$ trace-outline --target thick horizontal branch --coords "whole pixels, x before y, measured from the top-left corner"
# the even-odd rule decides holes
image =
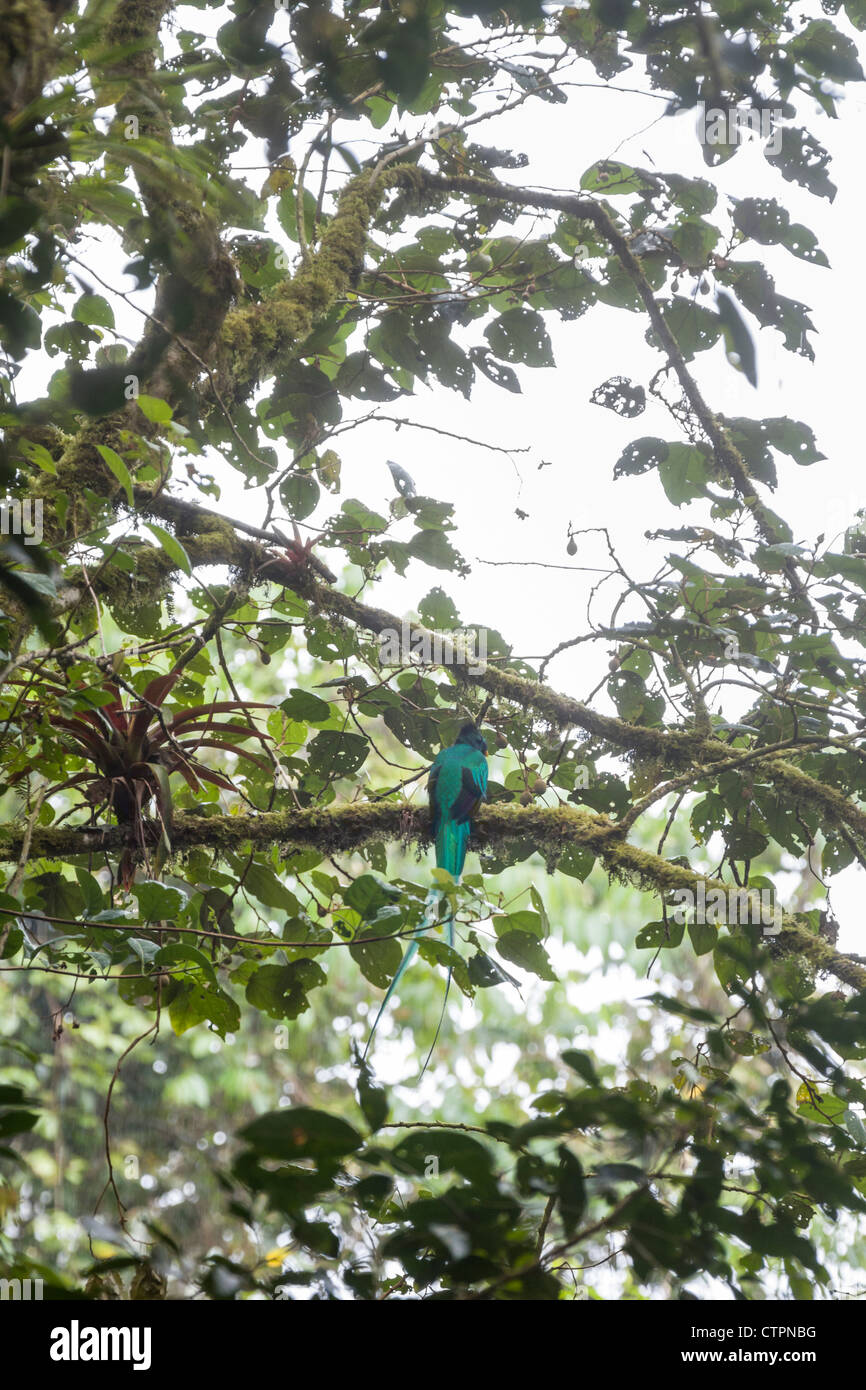
[[[245,816],[203,816],[181,813],[174,816],[171,845],[178,852],[201,846],[219,852],[269,848],[278,843],[288,855],[291,849],[315,848],[326,854],[350,851],[373,841],[428,840],[429,828],[426,812],[397,802],[357,803],[333,807]],[[528,839],[550,866],[570,848],[579,847],[592,852],[608,872],[645,890],[667,895],[684,888],[729,891],[732,886],[623,841],[615,824],[603,815],[568,807],[551,808],[499,806],[482,807],[475,824],[473,843],[481,849]],[[782,914],[782,930],[774,939],[784,952],[803,954],[814,966],[859,991],[866,991],[866,968],[833,949],[823,938],[815,935],[791,914]],[[130,844],[126,829],[116,826],[94,829],[59,828],[35,827],[29,848],[32,856],[59,858],[120,850]],[[25,826],[0,826],[0,859],[18,861],[24,844]]]
[[[495,698],[531,710],[555,729],[576,728],[617,748],[680,771],[696,767],[696,782],[703,778],[700,766],[726,762],[742,751],[697,729],[644,726],[604,714],[539,682],[486,664],[479,669],[456,663],[448,668],[456,680],[479,687]],[[193,565],[225,565],[243,568],[250,576],[267,564],[270,554],[266,547],[236,533],[230,519],[221,519],[194,503],[163,495],[150,500],[137,488],[142,509],[170,522],[177,530]],[[754,750],[753,764],[779,789],[820,809],[827,824],[848,827],[866,844],[866,813],[845,795],[797,768],[787,759],[798,751],[792,748],[784,759],[778,752]],[[295,589],[318,610],[377,635],[386,630],[400,632],[403,620],[389,611],[368,605],[300,571]],[[159,589],[174,572],[177,564],[165,551],[142,546],[136,578],[108,569],[92,581],[97,590],[120,591],[134,583],[138,597]],[[87,596],[73,583],[64,590],[64,604],[72,604]],[[814,752],[821,747],[820,739],[803,740],[804,751]],[[408,623],[410,634],[431,635],[421,624]]]

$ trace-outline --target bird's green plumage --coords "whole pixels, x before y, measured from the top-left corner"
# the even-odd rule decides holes
[[[480,801],[486,797],[488,772],[484,739],[473,724],[462,727],[454,745],[442,749],[433,761],[428,780],[428,792],[437,866],[448,871],[457,882],[462,874],[471,830],[471,821]],[[366,1057],[379,1021],[402,977],[418,949],[419,939],[437,922],[441,896],[434,888],[428,895],[423,921],[414,934],[377,1014],[364,1053]],[[454,938],[453,913],[444,922],[448,945],[453,946]],[[446,1004],[452,973],[449,966],[446,989]]]

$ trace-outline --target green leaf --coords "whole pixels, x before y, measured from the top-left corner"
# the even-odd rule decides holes
[[[848,1109],[847,1103],[832,1093],[813,1084],[807,1085],[804,1081],[798,1089],[796,1099],[798,1114],[812,1122],[824,1125],[843,1123]]]
[[[571,845],[557,860],[557,867],[561,872],[582,882],[589,876],[595,862],[595,856],[591,850]]]
[[[39,348],[42,338],[41,320],[31,305],[25,303],[5,289],[0,289],[0,326],[5,332],[6,346],[11,356],[18,360],[25,356],[28,350]]]
[[[367,739],[361,734],[331,730],[323,730],[313,739],[309,749],[309,767],[329,780],[349,776],[358,770],[366,760],[369,749]]]
[[[666,921],[656,921],[643,926],[635,937],[635,945],[640,949],[647,949],[674,948],[681,944],[685,930],[685,924],[670,919]]]
[[[477,988],[491,988],[506,982],[517,987],[518,981],[507,972],[491,957],[479,950],[468,960],[468,974],[470,983]]]
[[[678,443],[672,443],[667,446],[667,456],[659,464],[659,476],[668,499],[677,507],[698,497],[706,496],[707,480],[707,459],[698,447]]]
[[[91,325],[113,328],[115,322],[113,312],[110,305],[102,295],[85,293],[80,296],[73,308],[72,316],[73,320]]]
[[[537,311],[521,307],[505,311],[485,329],[485,335],[494,354],[499,358],[510,363],[522,363],[530,367],[553,367],[554,361],[551,344],[542,316]]]
[[[84,897],[85,909],[89,917],[102,910],[104,903],[104,896],[97,879],[83,867],[77,867],[75,871],[78,882]]]
[[[183,968],[193,966],[195,974],[201,973],[206,977],[208,984],[218,988],[216,974],[212,963],[201,950],[185,942],[168,944],[155,953],[152,963],[166,968],[170,973],[173,967],[181,967],[177,973],[179,978],[191,972]]]
[[[563,1061],[581,1076],[588,1086],[599,1086],[599,1079],[595,1069],[594,1062],[590,1054],[573,1049],[567,1049],[562,1054]]]
[[[137,900],[141,919],[148,922],[165,921],[172,921],[181,913],[186,901],[184,894],[179,890],[154,880],[145,880],[134,884],[132,891]]]
[[[417,531],[408,545],[408,550],[411,555],[432,567],[444,570],[454,570],[460,567],[460,558],[443,530],[426,529]]]
[[[5,248],[20,240],[39,218],[43,210],[38,202],[26,198],[5,194],[0,209],[0,248]]]
[[[382,1127],[388,1118],[389,1104],[386,1092],[374,1079],[367,1064],[362,1062],[359,1071],[357,1084],[359,1103],[370,1128],[374,1132]]]
[[[37,1114],[21,1110],[7,1110],[0,1117],[0,1138],[5,1139],[28,1132],[35,1126],[39,1118]]]
[[[581,177],[580,184],[581,190],[602,193],[606,196],[627,195],[642,192],[647,185],[646,178],[632,167],[615,160],[601,160],[586,170]]]
[[[582,1166],[578,1158],[564,1143],[558,1149],[560,1164],[558,1187],[560,1212],[567,1237],[573,1235],[586,1208],[587,1198]]]
[[[281,910],[294,914],[297,910],[297,900],[294,895],[269,867],[254,860],[247,866],[243,876],[243,887],[267,907]]]
[[[497,940],[497,952],[509,961],[547,981],[556,981],[558,977],[554,974],[544,947],[535,935],[529,932],[517,930],[507,932]]]
[[[714,950],[718,940],[718,929],[711,923],[693,923],[688,925],[688,934],[696,954],[700,956],[708,953]]]
[[[440,588],[436,586],[419,602],[418,613],[421,623],[433,629],[443,631],[451,631],[460,628],[460,616],[451,598]]]
[[[162,527],[152,522],[147,522],[148,528],[159,542],[164,551],[174,563],[188,575],[192,575],[192,567],[188,556],[182,544],[171,534]]]
[[[319,485],[313,477],[307,474],[292,474],[280,485],[280,495],[290,517],[300,521],[306,518],[316,509],[321,494]]]
[[[326,983],[327,977],[321,967],[314,961],[307,959],[299,959],[285,966],[266,964],[258,967],[247,982],[246,993],[247,1002],[276,1019],[295,1019],[309,1008],[308,992]]]
[[[331,708],[329,704],[318,696],[300,688],[293,688],[287,698],[281,703],[279,708],[291,719],[303,723],[324,723],[330,718]]]
[[[381,908],[399,901],[402,896],[401,890],[395,886],[373,874],[365,873],[355,879],[343,894],[344,903],[358,912],[363,919],[370,920],[375,917]]]
[[[130,508],[135,507],[132,478],[124,461],[116,451],[109,446],[97,444],[96,447],[106,465],[124,489]]]
[[[178,1036],[205,1021],[211,1022],[220,1036],[225,1038],[228,1033],[238,1031],[241,1020],[240,1011],[236,1003],[223,990],[216,988],[205,988],[197,983],[183,982],[171,1001],[169,1008],[169,1016],[173,1030]]]
[[[260,1155],[287,1160],[295,1160],[307,1158],[326,1160],[341,1158],[360,1149],[363,1143],[362,1138],[352,1126],[340,1118],[323,1111],[305,1107],[298,1107],[266,1113],[239,1131],[240,1137]]]
[[[52,456],[44,446],[28,439],[20,439],[18,446],[22,455],[31,463],[50,475],[56,476],[57,468]]]
[[[403,942],[398,938],[368,941],[362,937],[352,943],[349,949],[350,955],[358,966],[365,979],[378,988],[387,988],[399,968],[403,955]]]
[[[173,413],[172,407],[165,401],[159,398],[145,394],[140,394],[137,399],[137,405],[147,419],[153,423],[163,424],[168,422],[172,419]]]
[[[724,328],[730,354],[736,354],[739,368],[753,387],[757,387],[757,372],[755,348],[751,333],[742,316],[737,305],[731,296],[722,291],[718,291],[717,296],[719,316]]]
[[[429,1173],[431,1158],[436,1160],[440,1171],[450,1169],[459,1173],[469,1181],[483,1184],[492,1178],[493,1161],[489,1150],[472,1137],[459,1131],[427,1130],[421,1129],[412,1133],[400,1142],[393,1151],[395,1163],[405,1171],[425,1176]]]

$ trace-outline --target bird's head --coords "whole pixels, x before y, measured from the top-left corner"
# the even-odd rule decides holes
[[[487,753],[487,745],[485,740],[476,726],[471,722],[463,725],[460,730],[456,740],[456,744],[467,745],[476,749],[486,755]]]

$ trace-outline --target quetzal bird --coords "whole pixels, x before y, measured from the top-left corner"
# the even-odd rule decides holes
[[[437,867],[447,870],[455,881],[459,881],[464,866],[471,829],[471,822],[479,804],[486,797],[488,781],[487,744],[474,723],[467,723],[461,728],[454,744],[439,751],[432,764],[428,778],[428,793]],[[414,932],[375,1019],[364,1053],[365,1059],[379,1022],[394,992],[418,949],[420,938],[437,924],[442,893],[432,888],[426,901],[423,921]],[[425,1070],[439,1034],[451,983],[452,969],[449,965],[443,1006],[433,1043],[421,1073]],[[448,945],[454,946],[454,912],[450,912],[444,923]]]

